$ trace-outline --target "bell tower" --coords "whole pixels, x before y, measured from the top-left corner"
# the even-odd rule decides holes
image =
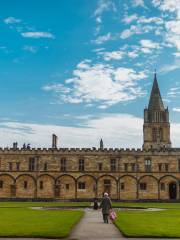
[[[144,140],[143,149],[154,149],[167,148],[171,148],[170,133],[169,113],[168,108],[165,108],[162,100],[159,88],[156,73],[156,71],[154,75],[154,80],[151,92],[148,108],[144,108],[144,119],[143,132]]]

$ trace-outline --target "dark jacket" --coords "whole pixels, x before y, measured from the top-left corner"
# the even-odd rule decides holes
[[[101,200],[100,208],[102,208],[102,213],[105,214],[109,214],[109,211],[112,207],[111,201],[109,197],[103,197],[102,202]]]

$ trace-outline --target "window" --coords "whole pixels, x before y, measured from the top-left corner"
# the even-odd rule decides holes
[[[85,182],[78,182],[78,189],[82,189],[80,190],[85,189]]]
[[[135,172],[136,170],[136,166],[134,162],[133,164],[132,162],[131,167],[132,172]]]
[[[98,170],[101,171],[102,171],[102,163],[98,163]]]
[[[109,179],[104,179],[104,192],[108,192],[108,194],[111,190],[111,180]]]
[[[63,158],[61,160],[61,171],[64,172],[66,171],[66,160],[67,159]]]
[[[163,171],[162,170],[162,163],[160,163],[158,164],[159,172]]]
[[[128,163],[125,163],[124,166],[124,171],[127,172],[128,170]]]
[[[123,190],[124,190],[125,186],[125,184],[123,183],[120,184],[120,189]]]
[[[165,163],[165,171],[168,172],[169,170],[169,164]]]
[[[160,186],[160,188],[163,192],[165,189],[165,183],[161,183]]]
[[[146,159],[145,162],[145,170],[146,172],[150,172],[151,170],[151,160],[150,159]]]
[[[66,190],[69,190],[69,184],[66,184]]]
[[[47,171],[48,169],[48,164],[46,163],[44,163],[44,171]]]
[[[159,130],[160,141],[163,141],[163,129],[161,127]]]
[[[9,171],[12,171],[13,169],[13,167],[12,162],[7,163],[9,164]]]
[[[79,159],[79,171],[84,171],[84,159]]]
[[[40,189],[42,190],[43,188],[43,181],[40,181],[39,184]]]
[[[1,179],[0,184],[0,188],[3,188],[3,181]]]
[[[180,159],[178,159],[178,170],[180,173]]]
[[[35,158],[33,157],[34,158],[30,158],[29,161],[29,171],[35,171]]]
[[[153,128],[152,131],[152,141],[155,142],[157,141],[157,128]]]
[[[19,171],[20,169],[20,162],[17,162],[16,165],[16,170]]]
[[[28,182],[26,181],[24,181],[24,189],[27,189],[28,185]]]
[[[116,159],[111,159],[111,171],[116,171]]]
[[[104,179],[104,185],[111,185],[111,180],[107,179]]]
[[[136,170],[138,173],[139,169],[139,164],[136,164]]]
[[[147,184],[145,183],[140,183],[140,190],[147,190]]]

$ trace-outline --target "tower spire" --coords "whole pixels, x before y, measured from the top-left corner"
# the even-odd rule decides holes
[[[158,110],[165,111],[164,106],[161,95],[158,84],[157,77],[156,68],[154,74],[154,79],[152,88],[149,102],[148,109],[151,110]]]
[[[144,141],[143,148],[146,149],[156,149],[167,148],[171,148],[170,133],[169,112],[167,107],[165,110],[164,105],[161,96],[158,84],[156,71],[155,69],[154,75],[154,79],[150,97],[148,108],[144,108],[144,120],[143,131]]]

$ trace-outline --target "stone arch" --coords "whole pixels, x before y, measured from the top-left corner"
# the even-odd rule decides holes
[[[179,199],[179,185],[178,183],[179,181],[175,176],[171,175],[166,175],[162,177],[159,180],[159,199],[165,200],[170,199],[169,189],[169,185],[174,182],[175,184],[176,182],[177,194],[177,199]]]
[[[55,181],[54,177],[48,174],[43,174],[39,176],[38,175],[37,182],[37,198],[54,198],[54,191]]]
[[[118,197],[118,183],[117,179],[113,176],[108,174],[107,174],[100,176],[97,180],[97,195],[100,199],[102,197],[104,192],[108,192],[111,198],[113,199],[117,199]]]
[[[9,174],[1,174],[0,177],[0,181],[2,181],[2,184],[0,190],[0,198],[10,198],[14,196],[13,189],[15,180],[14,177]]]
[[[55,184],[58,184],[58,180],[59,181],[61,177],[65,177],[66,176],[72,178],[75,182],[76,180],[77,179],[73,176],[69,174],[63,174],[59,176],[55,179]]]
[[[89,174],[85,174],[80,176],[77,178],[77,198],[82,198],[80,199],[86,198],[88,199],[96,197],[96,188],[97,188],[96,184],[97,182],[95,177]],[[85,189],[79,189],[78,183],[80,182],[84,182],[85,184]]]
[[[137,178],[131,175],[124,175],[120,177],[118,181],[119,181],[119,198],[122,200],[136,200],[137,198]]]
[[[36,180],[32,175],[26,174],[21,174],[23,175],[19,175],[16,179],[15,184],[16,182],[16,196],[19,198],[35,198],[36,196]],[[27,185],[25,188],[25,181]]]
[[[151,175],[143,175],[145,176],[141,176],[138,181],[138,198],[141,199],[158,199],[158,179],[155,177]],[[144,183],[146,184],[146,189],[140,189],[140,184],[141,184]]]
[[[63,199],[61,200],[75,199],[76,197],[76,180],[72,175],[66,174],[64,174],[56,178],[55,192],[56,198]]]

